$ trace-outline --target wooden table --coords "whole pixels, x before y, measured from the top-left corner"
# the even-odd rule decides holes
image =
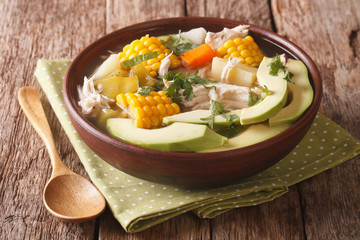
[[[271,202],[254,207],[235,209],[212,220],[200,220],[189,212],[140,233],[128,234],[124,231],[108,210],[95,221],[80,224],[64,223],[52,217],[46,210],[42,202],[42,190],[51,172],[49,157],[43,144],[21,111],[16,99],[17,90],[23,85],[32,85],[40,91],[47,116],[51,125],[60,155],[67,166],[86,177],[85,171],[60,125],[33,74],[37,60],[41,58],[60,59],[72,59],[86,46],[101,36],[119,28],[135,23],[157,18],[183,16],[207,16],[241,20],[275,31],[299,45],[315,60],[323,78],[324,96],[320,111],[350,132],[354,136],[360,139],[360,91],[359,87],[360,65],[360,1],[312,0],[293,1],[287,0],[232,0],[228,1],[198,0],[117,1],[113,0],[91,1],[65,0],[61,1],[41,0],[23,1],[19,0],[0,2],[0,87],[1,96],[0,107],[1,138],[0,153],[0,239],[360,239],[360,163],[358,157],[290,188],[289,193]]]

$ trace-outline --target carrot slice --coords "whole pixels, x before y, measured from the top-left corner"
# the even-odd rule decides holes
[[[190,67],[193,69],[197,69],[204,66],[216,56],[216,54],[212,48],[207,44],[203,44],[189,51],[184,53],[180,56],[183,61]]]

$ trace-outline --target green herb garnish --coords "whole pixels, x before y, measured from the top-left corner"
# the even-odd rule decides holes
[[[168,97],[172,98],[173,102],[180,103],[181,101],[181,95],[183,96],[184,96],[187,101],[191,101],[194,96],[193,90],[193,86],[198,85],[202,85],[206,88],[205,84],[212,83],[210,82],[215,82],[217,81],[213,81],[203,78],[197,76],[198,72],[199,71],[197,71],[191,75],[188,73],[184,76],[185,75],[181,72],[174,72],[170,71],[162,77],[171,84],[168,88],[164,89]],[[179,90],[183,90],[181,94]]]
[[[210,109],[211,115],[205,118],[201,118],[201,120],[206,121],[211,129],[214,129],[214,123],[215,117],[216,115],[220,115],[226,119],[227,121],[231,121],[234,122],[239,119],[239,116],[235,114],[226,115],[225,113],[227,113],[230,111],[223,108],[225,107],[220,103],[215,100],[210,100]]]
[[[156,81],[154,85],[152,86],[146,86],[139,88],[137,93],[143,96],[148,95],[151,93],[149,92],[155,91],[159,91],[163,89],[164,87],[164,85],[162,81]]]
[[[265,84],[264,88],[264,92],[259,95],[254,94],[251,92],[249,92],[248,101],[248,106],[252,106],[257,104],[261,102],[266,96],[270,95],[270,91],[269,91],[267,86]]]
[[[296,84],[291,80],[294,75],[290,72],[289,72],[287,67],[285,67],[281,62],[280,57],[277,53],[274,61],[273,61],[269,64],[268,65],[270,68],[269,74],[273,76],[277,76],[278,75],[278,71],[281,69],[284,71],[285,75],[285,76],[283,79],[293,84]]]
[[[140,63],[147,60],[155,58],[158,56],[158,53],[155,51],[141,55],[139,55],[135,57],[122,62],[121,64],[127,68],[127,69]]]
[[[172,51],[175,55],[179,56],[184,53],[196,47],[197,45],[192,43],[190,40],[182,38],[181,35],[181,33],[180,30],[178,35],[170,35],[168,41],[161,40],[164,45]]]

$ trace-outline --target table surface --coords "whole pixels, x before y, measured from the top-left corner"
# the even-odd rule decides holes
[[[360,1],[312,0],[291,1],[287,0],[231,0],[227,1],[209,0],[192,0],[120,1],[36,0],[28,1],[0,1],[0,80],[0,126],[0,190],[0,239],[210,239],[360,239],[360,162],[358,157],[291,187],[288,193],[271,202],[252,207],[235,209],[210,220],[200,220],[189,212],[142,232],[133,234],[126,233],[108,210],[99,218],[90,222],[78,224],[64,223],[52,217],[42,204],[42,190],[51,173],[49,157],[43,144],[21,111],[16,98],[17,91],[21,86],[30,85],[40,91],[43,104],[61,157],[69,168],[87,177],[85,171],[53,112],[33,73],[38,59],[42,58],[57,59],[72,59],[86,46],[101,36],[128,25],[152,19],[182,16],[211,16],[245,21],[279,33],[303,48],[315,61],[323,78],[324,93],[320,111],[347,130],[356,138],[360,139],[360,92],[359,88],[360,64]]]

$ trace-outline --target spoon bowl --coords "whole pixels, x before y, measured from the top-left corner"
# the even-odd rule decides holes
[[[64,165],[57,153],[52,134],[43,109],[41,103],[40,98],[36,90],[30,87],[23,87],[18,92],[18,100],[25,114],[46,145],[48,151],[50,156],[53,169],[52,174],[43,191],[43,201],[48,211],[54,216],[62,220],[70,222],[85,222],[97,217],[104,211],[106,204],[105,200],[102,194],[93,184],[83,177],[73,172]]]

